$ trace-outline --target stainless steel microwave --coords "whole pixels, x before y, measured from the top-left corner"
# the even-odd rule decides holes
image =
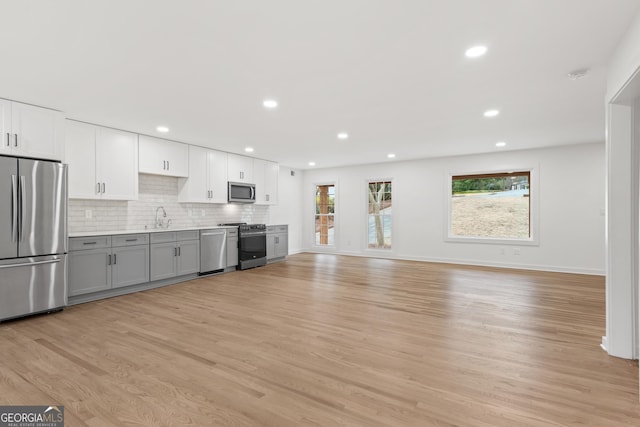
[[[256,199],[255,184],[232,182],[228,182],[228,202],[245,203],[255,203]]]

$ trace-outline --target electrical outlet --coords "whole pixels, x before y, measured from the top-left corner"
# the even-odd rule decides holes
[[[85,212],[85,218],[89,219],[93,217],[92,214],[92,210],[90,209],[86,209]]]
[[[521,251],[520,253],[520,248],[514,248],[513,251],[513,255],[520,255]]]

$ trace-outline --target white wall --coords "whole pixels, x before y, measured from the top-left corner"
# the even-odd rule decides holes
[[[605,144],[601,143],[534,150],[504,152],[491,154],[428,159],[412,161],[305,171],[304,180],[302,243],[307,250],[324,250],[313,246],[314,184],[335,182],[337,186],[336,246],[331,252],[344,254],[382,256],[411,259],[599,274],[605,274],[604,218],[605,198]],[[505,171],[534,166],[539,178],[539,245],[535,246],[449,242],[445,241],[447,219],[448,179],[450,173]],[[366,180],[393,178],[393,250],[388,252],[366,250]],[[520,249],[520,255],[514,255],[514,248]]]
[[[280,166],[279,175],[278,200],[278,205],[269,207],[269,218],[266,222],[270,224],[288,224],[289,228],[289,253],[296,253],[302,250],[302,189],[303,175],[300,170],[295,170],[285,166]]]
[[[611,102],[613,99],[631,79],[631,78],[640,68],[640,14],[637,14],[632,23],[621,40],[612,56],[609,66],[607,78],[607,91],[606,99],[607,103]]]
[[[638,283],[638,202],[640,187],[638,180],[638,154],[640,147],[638,116],[638,101],[640,97],[640,42],[640,14],[637,14],[612,56],[608,71],[606,103],[607,121],[607,274],[606,288],[607,308],[607,336],[602,339],[603,347],[612,355],[625,358],[637,358],[639,353],[638,314],[640,287]]]

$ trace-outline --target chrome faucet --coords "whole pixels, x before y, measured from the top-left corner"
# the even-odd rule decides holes
[[[158,228],[163,228],[164,226],[164,222],[163,218],[166,218],[167,215],[165,209],[161,206],[156,209],[155,218],[155,227]],[[161,218],[159,220],[158,215],[158,214],[161,209],[163,213],[163,214]]]

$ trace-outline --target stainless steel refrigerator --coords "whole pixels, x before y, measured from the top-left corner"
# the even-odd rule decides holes
[[[67,166],[57,162],[12,157],[0,156],[0,321],[36,313],[51,311],[64,307],[67,302],[66,270],[67,266]]]

